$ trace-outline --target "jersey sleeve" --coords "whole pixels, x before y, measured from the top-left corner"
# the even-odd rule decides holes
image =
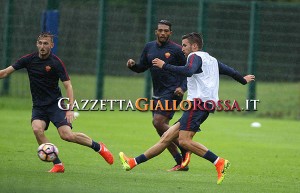
[[[170,64],[166,64],[166,62],[163,66],[163,69],[165,69],[178,74],[182,75],[186,77],[190,77],[194,74],[201,73],[202,71],[201,66],[202,68],[202,61],[201,57],[195,54],[193,54],[188,57],[187,62],[185,66],[174,66]]]
[[[56,59],[58,59],[56,67],[57,72],[59,77],[62,82],[70,80],[69,76],[66,69],[65,64],[58,58]]]
[[[186,61],[186,59],[183,52],[181,50],[181,49],[179,50],[177,55],[180,66],[184,66]],[[186,76],[180,75],[180,89],[181,87],[184,92],[187,91],[187,80]]]
[[[139,63],[134,65],[135,66],[130,67],[131,70],[135,72],[140,73],[145,71],[151,67],[152,66],[148,64],[147,55],[147,49],[148,51],[147,47],[149,46],[146,45],[141,55]]]
[[[219,73],[219,74],[224,75],[230,76],[231,77],[237,81],[244,85],[248,83],[247,82],[244,78],[238,71],[231,67],[227,65],[222,63],[223,62],[218,61]]]
[[[22,57],[16,61],[17,62],[13,64],[12,67],[16,70],[18,70],[26,67],[28,63],[29,65],[30,61],[30,57],[29,56],[31,55],[26,55]]]

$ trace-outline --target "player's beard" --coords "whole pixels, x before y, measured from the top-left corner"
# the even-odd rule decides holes
[[[169,38],[169,36],[164,36],[166,37],[158,37],[158,41],[162,44],[164,44],[164,43],[168,42]]]
[[[39,51],[39,55],[43,57],[47,57],[50,53],[51,52],[45,49],[40,49]]]

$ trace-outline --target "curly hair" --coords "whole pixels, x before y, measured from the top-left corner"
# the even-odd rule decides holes
[[[160,24],[161,24],[169,26],[170,31],[173,31],[171,29],[172,25],[170,21],[166,20],[161,20],[157,23]]]

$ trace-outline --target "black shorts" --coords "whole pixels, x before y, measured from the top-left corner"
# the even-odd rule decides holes
[[[156,114],[160,114],[166,117],[170,120],[172,119],[176,111],[177,110],[166,110],[166,108],[170,108],[175,109],[173,106],[173,100],[176,101],[176,108],[177,108],[182,100],[183,97],[180,97],[176,95],[174,95],[167,97],[153,98],[153,107],[155,108],[157,105],[158,101],[160,101],[163,107],[163,109],[158,108],[157,110],[153,110],[152,113],[153,117],[155,113]]]
[[[50,121],[54,124],[56,128],[66,125],[70,126],[72,129],[72,124],[67,122],[66,115],[66,111],[62,110],[58,107],[58,103],[54,103],[52,104],[47,106],[39,107],[33,107],[32,110],[32,115],[31,122],[34,120],[42,120],[46,122],[46,126],[45,130],[47,130],[49,126]]]
[[[198,132],[200,131],[200,125],[208,118],[210,111],[197,109],[194,109],[192,104],[191,110],[184,111],[182,117],[177,121],[180,122],[180,130],[182,130]],[[203,105],[202,103],[201,105]]]

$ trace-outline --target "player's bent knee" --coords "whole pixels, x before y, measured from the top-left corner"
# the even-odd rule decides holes
[[[59,134],[61,138],[62,139],[69,142],[75,142],[76,138],[75,134],[74,134],[69,126],[64,126],[66,125],[59,127],[58,130]]]
[[[42,121],[36,120],[34,120],[31,125],[32,129],[35,134],[38,134],[43,133],[46,127],[46,123]]]
[[[167,124],[159,120],[155,120],[155,119],[152,121],[153,125],[157,131],[160,135],[160,136],[164,135],[162,134],[167,131],[166,127],[164,126]]]
[[[75,140],[74,135],[72,134],[62,134],[60,135],[61,139],[62,139],[69,142],[74,142]]]
[[[35,135],[40,135],[44,133],[44,128],[36,126],[33,126],[32,129]]]
[[[73,142],[73,138],[72,137],[63,135],[62,137],[61,135],[61,139],[62,139],[69,142]]]
[[[184,148],[184,149],[188,149],[189,142],[187,142],[189,141],[181,138],[179,138],[178,141],[180,146]]]
[[[157,129],[161,128],[161,124],[162,125],[160,121],[155,119],[153,119],[152,122],[153,126]]]

